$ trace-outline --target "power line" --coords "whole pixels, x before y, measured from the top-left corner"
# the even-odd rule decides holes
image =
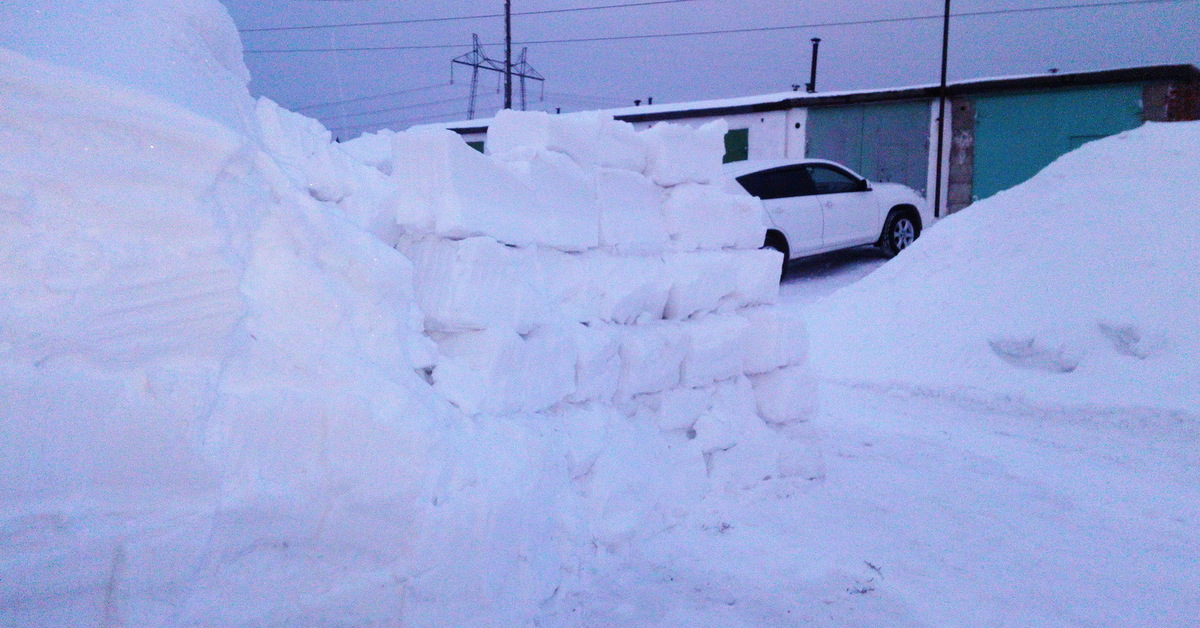
[[[625,104],[627,99],[621,99],[610,97],[551,91],[546,91],[545,94],[550,97],[555,97],[567,100],[578,100],[594,102],[610,102],[620,104]]]
[[[254,53],[258,54],[271,53],[299,53],[332,52],[379,51],[429,50],[440,49],[451,49],[462,48],[462,44],[436,44],[431,45],[388,46],[374,47],[319,48],[297,49],[248,49],[243,51],[247,53]],[[486,45],[502,45],[494,43]]]
[[[294,108],[293,110],[298,112],[313,109],[336,105],[346,104],[418,92],[431,90],[437,88],[453,86],[451,82],[439,83],[439,84],[401,90],[372,95],[350,98],[346,99],[306,105]],[[346,0],[317,0],[320,1],[348,1]]]
[[[932,15],[856,20],[760,27],[667,33],[533,40],[514,42],[519,45],[532,45],[674,38],[697,36],[718,35],[808,29],[824,27],[854,26],[934,20],[944,18],[941,14]],[[1114,0],[1116,1],[1008,9],[990,10],[956,13],[951,17],[974,17],[1078,9],[1173,3],[1194,2],[1198,0]],[[386,51],[441,49],[458,48],[462,46],[449,44],[432,45],[287,49],[268,49],[246,50],[245,53],[305,53],[328,52]]]
[[[418,117],[408,117],[379,122],[371,122],[355,124],[351,124],[337,127],[329,127],[328,130],[333,131],[342,131],[352,129],[361,129],[374,126],[383,127],[394,125],[408,124],[432,120],[443,119],[457,120],[466,115],[466,111],[452,111],[444,113],[427,115]]]
[[[240,33],[269,32],[374,26],[401,25],[437,22],[458,21],[504,17],[503,13],[497,14],[482,14],[463,16],[424,18],[333,24],[248,28],[239,30]],[[585,7],[553,9],[519,12],[512,12],[513,16],[523,16],[578,12],[670,4],[701,1],[702,0],[651,0],[640,2],[633,2]]]
[[[354,113],[340,114],[332,114],[319,116],[324,119],[342,119],[369,115],[435,105],[467,100],[468,97],[464,96],[426,102],[409,104]]]

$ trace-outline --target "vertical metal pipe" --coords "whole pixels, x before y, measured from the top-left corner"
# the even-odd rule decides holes
[[[809,93],[815,93],[816,89],[816,84],[818,57],[820,38],[811,38],[812,46],[810,81],[806,86],[806,91]]]
[[[943,167],[944,147],[945,119],[947,92],[948,47],[950,20],[950,8],[951,0],[946,0],[944,12],[941,69],[939,89],[939,105],[936,162],[934,213],[934,217],[941,217]]]
[[[513,101],[512,58],[511,0],[505,0],[505,96],[504,105],[505,109],[512,109]]]

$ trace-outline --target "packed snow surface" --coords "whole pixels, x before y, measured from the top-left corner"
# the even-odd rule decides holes
[[[446,131],[382,132],[339,146],[319,123],[249,95],[233,24],[214,0],[101,1],[78,6],[38,1],[0,8],[0,435],[0,626],[401,625],[405,626],[1190,625],[1200,604],[1200,460],[1196,424],[1197,366],[1196,189],[1200,128],[1154,124],[1069,154],[1031,182],[932,226],[915,245],[850,288],[825,298],[839,280],[790,279],[779,302],[778,254],[761,250],[759,204],[720,185],[721,122],[694,130],[667,124],[641,133],[604,115],[501,114],[483,156]]]

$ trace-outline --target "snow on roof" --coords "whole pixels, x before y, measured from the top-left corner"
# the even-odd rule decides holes
[[[936,96],[937,83],[924,83],[898,87],[833,91],[816,93],[789,91],[739,97],[626,107],[600,110],[618,119],[632,119],[642,121],[707,115],[730,115],[738,110],[772,106],[793,107],[824,104],[841,100],[882,100]],[[974,78],[947,83],[950,90],[960,92],[989,87],[1014,89],[1047,86],[1160,79],[1167,77],[1185,77],[1193,81],[1200,81],[1200,70],[1190,65],[1160,65],[1104,69],[1082,72],[1006,75]],[[491,118],[423,125],[421,126],[451,129],[459,132],[484,131],[492,122]]]

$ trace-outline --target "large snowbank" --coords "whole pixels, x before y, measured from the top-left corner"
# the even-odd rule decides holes
[[[680,503],[778,472],[787,427],[814,412],[802,326],[776,308],[778,254],[758,250],[763,227],[753,198],[725,194],[713,178],[720,161],[719,126],[695,131],[666,126],[644,134],[604,117],[510,116],[505,152],[480,156],[451,133],[383,133],[342,151],[320,125],[262,100],[250,107],[229,21],[213,2],[156,3],[120,46],[131,4],[115,1],[62,10],[43,2],[12,13],[2,41],[59,65],[0,49],[0,409],[0,620],[13,625],[285,625],[296,624],[519,625],[539,616],[564,616],[592,568],[684,518]],[[29,31],[62,24],[69,39],[86,20],[100,42],[89,48]]]
[[[231,18],[217,0],[105,0],[101,2],[62,2],[54,0],[23,0],[0,4],[0,46],[55,65],[80,69],[107,78],[115,84],[133,86],[164,98],[245,134],[253,132],[253,100],[246,89],[251,77],[242,60],[242,46]]]
[[[1057,160],[1031,180],[940,221],[910,249],[863,280],[828,299],[811,316],[814,360],[830,379],[874,385],[896,385],[917,393],[1013,407],[1084,406],[1102,414],[1112,408],[1139,407],[1150,414],[1200,413],[1200,287],[1194,266],[1200,257],[1200,209],[1194,186],[1200,178],[1200,123],[1152,124],[1089,144]]]

